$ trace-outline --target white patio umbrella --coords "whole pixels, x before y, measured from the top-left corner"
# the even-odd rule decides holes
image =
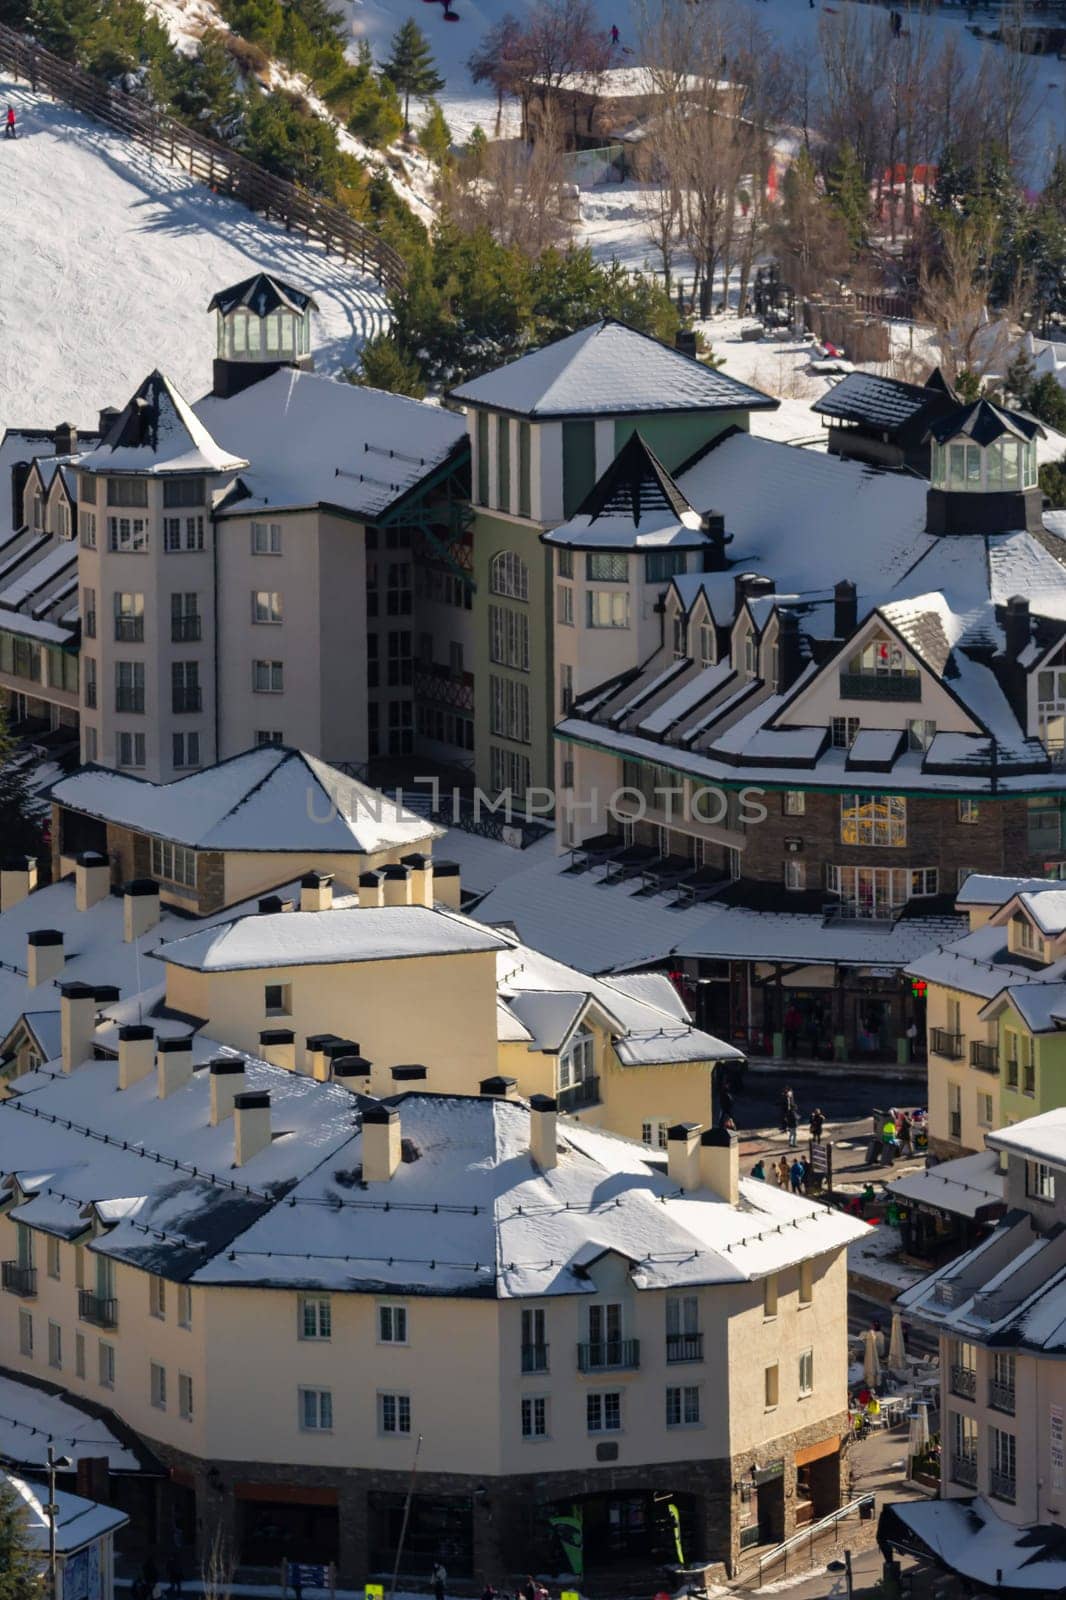
[[[906,1371],[906,1356],[901,1315],[898,1311],[894,1311],[892,1317],[890,1338],[887,1359],[887,1366],[894,1375],[903,1376]]]
[[[928,1407],[926,1402],[918,1401],[915,1405],[910,1422],[908,1445],[908,1456],[913,1457],[921,1453],[929,1440],[930,1434],[929,1430]]]
[[[872,1328],[866,1331],[864,1338],[865,1349],[863,1363],[863,1372],[866,1385],[871,1389],[876,1389],[881,1376],[881,1365],[877,1349],[877,1332]]]

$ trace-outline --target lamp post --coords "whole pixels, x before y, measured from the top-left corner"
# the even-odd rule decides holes
[[[57,1471],[71,1469],[73,1462],[69,1456],[56,1456],[53,1447],[50,1443],[47,1449],[48,1502],[44,1509],[48,1522],[48,1548],[50,1600],[57,1600],[57,1554],[56,1523],[59,1509],[55,1499],[55,1481]]]

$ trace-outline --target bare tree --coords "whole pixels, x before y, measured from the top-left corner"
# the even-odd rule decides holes
[[[516,84],[522,105],[524,137],[530,134],[530,110],[535,100],[542,120],[550,107],[558,108],[561,88],[572,75],[581,80],[582,86],[595,92],[609,61],[610,47],[608,38],[600,25],[592,0],[537,0],[527,23],[514,42],[512,60],[516,70]],[[575,118],[577,98],[571,101]]]
[[[489,83],[497,94],[495,132],[497,139],[501,132],[504,98],[509,95],[518,95],[520,87],[525,49],[522,25],[517,17],[509,12],[484,33],[478,46],[468,59],[467,67],[475,84]]]
[[[237,1566],[236,1553],[220,1519],[215,1525],[210,1545],[204,1555],[201,1572],[203,1600],[232,1600],[232,1588]]]
[[[1011,311],[1005,308],[991,317],[981,268],[990,244],[986,229],[975,218],[957,219],[943,230],[936,267],[923,266],[921,277],[921,297],[924,313],[935,329],[942,367],[949,382],[974,388],[990,374],[1001,371],[1011,340]]]
[[[569,188],[563,146],[550,106],[538,138],[532,145],[520,140],[491,141],[482,151],[477,162],[460,162],[454,171],[442,179],[442,212],[466,233],[485,227],[499,243],[517,248],[529,257],[537,257],[548,247],[566,243],[573,230],[565,211]]]

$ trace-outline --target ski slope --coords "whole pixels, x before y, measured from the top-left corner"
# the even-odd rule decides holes
[[[213,292],[263,267],[313,292],[320,306],[313,328],[316,368],[329,374],[356,363],[363,341],[388,323],[385,303],[377,284],[359,277],[348,265],[209,190],[139,146],[0,75],[0,105],[16,107],[21,136],[15,143],[0,141],[0,217],[4,218],[0,267],[0,430],[9,425],[52,426],[63,419],[88,428],[103,405],[122,405],[143,377],[156,366],[167,372],[182,392],[194,400],[210,387],[215,331],[206,307]]]

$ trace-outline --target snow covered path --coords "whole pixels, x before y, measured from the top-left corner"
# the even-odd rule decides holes
[[[202,186],[132,142],[0,74],[0,105],[15,105],[22,137],[0,147],[0,217],[3,229],[0,280],[0,430],[12,424],[48,426],[65,419],[88,428],[102,405],[120,405],[154,366],[163,369],[191,399],[210,388],[215,326],[205,310],[212,293],[263,266],[313,292],[320,308],[313,329],[316,368],[330,374],[355,363],[364,340],[388,323],[381,290],[342,262]]]

